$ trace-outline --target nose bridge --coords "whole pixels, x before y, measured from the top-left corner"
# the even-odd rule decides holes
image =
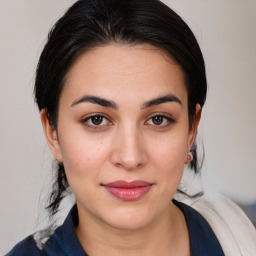
[[[114,147],[113,145],[114,150],[112,156],[112,162],[117,166],[122,167],[128,170],[135,169],[144,165],[147,159],[145,147],[143,140],[142,134],[140,128],[135,124],[131,123],[127,124],[120,125],[117,130],[116,136],[114,140]]]

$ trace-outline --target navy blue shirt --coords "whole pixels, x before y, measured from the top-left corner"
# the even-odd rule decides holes
[[[88,256],[81,246],[75,234],[75,228],[78,224],[78,214],[76,204],[71,210],[63,224],[63,225],[56,229],[47,241],[42,251],[38,249],[32,236],[28,237],[16,245],[6,256],[77,256]],[[186,220],[189,232],[191,252],[191,256],[225,256],[219,242],[211,228],[205,219],[195,210],[189,206],[180,202],[174,200],[175,205],[180,208],[184,215]]]

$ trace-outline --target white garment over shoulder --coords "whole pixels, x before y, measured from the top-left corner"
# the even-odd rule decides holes
[[[190,199],[178,200],[182,201],[196,210],[205,218],[210,225],[217,237],[226,256],[256,256],[256,230],[255,228],[246,215],[236,204],[229,199],[221,195],[211,193],[206,193],[202,197],[194,199]]]

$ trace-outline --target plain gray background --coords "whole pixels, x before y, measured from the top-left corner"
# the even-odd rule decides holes
[[[208,97],[199,130],[199,141],[203,140],[206,155],[202,173],[203,188],[218,191],[240,202],[251,202],[256,200],[256,99],[256,14],[256,0],[166,0],[165,2],[178,12],[190,26],[196,35],[205,57],[209,86]],[[1,174],[0,183],[1,196],[0,203],[0,254],[5,253],[17,242],[34,231],[37,225],[42,225],[44,215],[42,210],[45,198],[49,189],[48,185],[51,179],[51,164],[52,158],[45,143],[37,109],[33,102],[33,84],[35,67],[49,29],[68,6],[74,2],[70,0],[0,0],[0,170]]]

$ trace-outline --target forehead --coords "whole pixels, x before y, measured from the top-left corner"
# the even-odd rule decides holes
[[[147,44],[134,46],[120,45],[117,44],[94,48],[83,54],[78,58],[67,74],[65,86],[62,93],[62,97],[68,94],[69,98],[73,98],[81,96],[81,94],[95,94],[110,98],[125,97],[134,100],[134,96],[142,95],[154,98],[159,95],[171,93],[177,95],[181,100],[186,101],[187,97],[187,92],[185,84],[183,72],[179,65],[165,52]]]

